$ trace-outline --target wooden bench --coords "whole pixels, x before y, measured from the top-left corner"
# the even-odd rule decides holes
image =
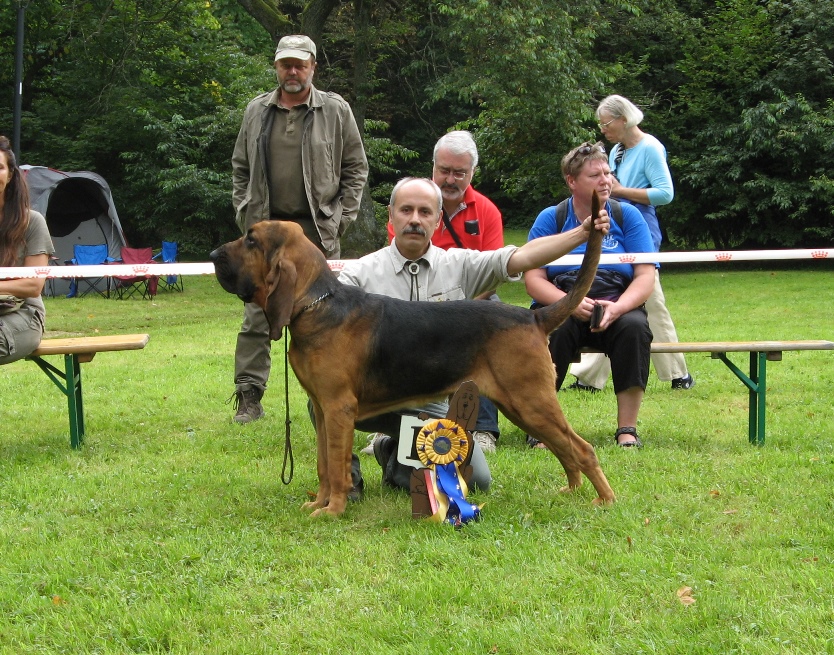
[[[748,389],[749,397],[749,440],[751,444],[763,445],[765,441],[766,361],[781,361],[783,351],[824,350],[834,350],[834,342],[821,340],[805,340],[803,341],[754,341],[732,342],[656,342],[651,345],[651,353],[688,353],[701,352],[710,353],[713,359],[721,359]],[[734,352],[749,352],[749,375],[740,370],[729,358],[727,354]],[[583,348],[581,352],[601,352],[590,348]]]
[[[149,340],[149,334],[135,334],[86,337],[78,337],[43,340],[35,351],[25,359],[35,362],[67,397],[70,428],[71,446],[78,449],[81,445],[85,434],[81,370],[80,364],[90,362],[98,352],[104,352],[143,349]],[[64,370],[62,371],[42,358],[51,355],[64,355]]]

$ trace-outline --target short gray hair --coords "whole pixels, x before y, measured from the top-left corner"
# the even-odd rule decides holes
[[[628,128],[638,125],[643,119],[644,115],[642,111],[628,99],[619,95],[610,95],[602,100],[596,110],[596,116],[599,120],[601,113],[609,114],[612,118],[621,118],[625,119],[625,127]]]
[[[479,160],[477,147],[471,133],[465,130],[458,130],[449,132],[442,136],[437,142],[434,148],[433,155],[433,163],[436,163],[437,153],[440,148],[444,148],[450,150],[454,155],[469,154],[471,158],[471,169],[476,168]]]
[[[436,194],[437,200],[437,210],[439,215],[442,207],[442,193],[440,188],[432,179],[426,178],[410,177],[406,177],[399,180],[395,185],[392,190],[388,206],[393,207],[395,203],[395,198],[397,193],[401,187],[408,183],[416,181],[423,182],[431,186]]]

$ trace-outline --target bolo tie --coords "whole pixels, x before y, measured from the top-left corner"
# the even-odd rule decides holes
[[[419,261],[407,261],[405,267],[411,277],[410,300],[420,300],[419,295],[418,275],[420,271],[420,266]]]

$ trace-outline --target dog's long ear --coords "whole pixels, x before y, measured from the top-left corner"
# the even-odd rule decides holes
[[[281,259],[275,256],[271,263],[271,269],[266,279],[267,289],[266,305],[264,309],[270,328],[270,340],[277,340],[281,338],[283,329],[290,321],[295,298],[295,288],[297,276],[296,268],[290,259],[285,258]]]

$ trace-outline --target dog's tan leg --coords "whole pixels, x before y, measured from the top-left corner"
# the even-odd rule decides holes
[[[556,378],[546,339],[540,332],[518,331],[511,350],[503,347],[504,343],[494,343],[488,367],[482,368],[474,379],[482,393],[492,399],[507,418],[535,438],[543,442],[559,460],[566,472],[568,484],[563,491],[577,489],[582,483],[582,474],[588,477],[599,495],[594,504],[614,502],[614,494],[600,466],[592,446],[574,432],[564,415],[558,401],[555,388]],[[519,365],[519,353],[524,353],[524,365]]]
[[[583,473],[590,481],[599,495],[593,504],[603,504],[612,503],[616,498],[600,466],[592,446],[573,431],[563,414],[554,393],[552,397],[539,399],[535,408],[529,406],[518,411],[502,406],[502,402],[497,403],[512,422],[526,430],[530,435],[544,443],[559,460],[566,472],[568,483],[561,491],[571,491],[581,486]]]
[[[351,461],[357,405],[355,399],[340,399],[335,402],[328,401],[327,406],[322,408],[325,436],[322,443],[317,434],[318,450],[318,470],[320,481],[320,496],[326,485],[330,496],[325,505],[318,505],[312,515],[316,516],[326,514],[337,516],[344,513],[347,503],[347,497],[352,485],[351,478]]]
[[[313,406],[316,428],[317,454],[317,475],[319,483],[319,488],[315,500],[304,503],[302,509],[318,510],[327,506],[330,499],[331,491],[329,479],[327,472],[327,437],[325,427],[325,420],[320,406],[313,401]]]
[[[559,491],[572,491],[582,484],[581,474],[585,475],[593,485],[598,495],[593,504],[608,504],[614,502],[615,496],[600,465],[592,446],[575,432],[558,408],[559,420],[554,413],[553,420],[538,428],[531,428],[529,433],[544,443],[559,459],[566,471],[569,484]]]

